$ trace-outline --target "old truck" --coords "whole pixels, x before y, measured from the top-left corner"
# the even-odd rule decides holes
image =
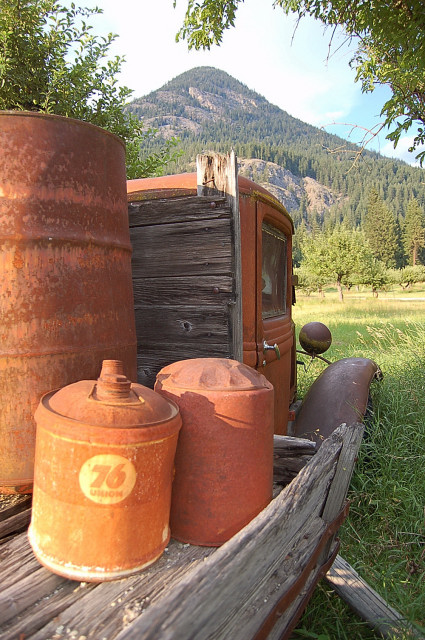
[[[10,496],[0,504],[1,565],[0,638],[67,638],[168,639],[178,640],[289,638],[319,579],[324,576],[336,558],[339,546],[336,534],[347,513],[346,494],[363,431],[362,420],[372,379],[380,373],[376,364],[364,358],[347,358],[329,365],[317,379],[302,402],[296,400],[297,352],[291,306],[295,301],[291,259],[292,221],[284,207],[265,189],[238,175],[235,155],[204,154],[198,158],[197,173],[131,181],[127,184],[138,358],[138,382],[152,387],[159,369],[172,362],[189,358],[218,357],[239,360],[263,373],[275,388],[275,423],[274,498],[270,504],[242,530],[219,548],[194,546],[172,540],[161,558],[141,573],[115,582],[77,583],[42,569],[31,553],[25,530],[30,518],[30,496]],[[304,352],[314,358],[323,351],[328,338],[315,326],[305,331]]]
[[[152,386],[158,371],[165,365],[180,359],[211,356],[233,358],[259,370],[273,385],[275,390],[275,434],[312,438],[319,443],[343,422],[352,423],[365,414],[371,380],[379,373],[376,364],[365,358],[347,358],[332,364],[312,386],[303,403],[296,403],[297,351],[292,309],[295,302],[295,283],[292,268],[292,245],[293,223],[284,206],[266,190],[248,179],[237,176],[236,157],[211,154],[198,157],[198,173],[128,181],[130,238],[133,248],[132,266],[138,352],[138,379],[143,385]],[[317,322],[305,328],[303,345],[311,356],[320,355],[330,344],[325,328]]]

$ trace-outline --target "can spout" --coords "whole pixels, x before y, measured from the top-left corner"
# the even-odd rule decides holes
[[[102,369],[96,385],[96,395],[99,400],[117,400],[129,398],[131,391],[131,381],[127,379],[124,373],[124,366],[122,361],[118,360],[104,360],[102,364]]]

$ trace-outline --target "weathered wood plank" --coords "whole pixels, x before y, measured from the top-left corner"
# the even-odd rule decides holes
[[[325,528],[324,523],[318,516],[308,521],[297,533],[288,556],[282,556],[272,572],[265,574],[263,579],[254,584],[250,593],[246,590],[244,602],[239,609],[233,609],[228,617],[223,616],[220,627],[207,639],[216,640],[226,638],[238,639],[254,638],[263,625],[266,616],[264,610],[273,611],[280,601],[288,592],[293,584],[296,583],[302,571],[308,564],[312,550],[319,544]]]
[[[286,457],[304,455],[309,455],[310,457],[315,454],[317,450],[316,443],[306,439],[290,436],[274,435],[274,454],[278,456],[282,455]]]
[[[349,563],[340,556],[338,556],[326,575],[326,580],[339,596],[344,599],[361,618],[384,638],[400,637],[403,631],[406,635],[402,637],[419,638],[423,640],[425,636],[413,627],[373,589],[365,582]]]
[[[188,306],[180,309],[171,308],[163,309],[159,307],[151,308],[136,309],[135,313],[136,331],[139,344],[166,345],[175,344],[179,345],[198,344],[206,345],[221,344],[228,342],[229,324],[229,316],[224,308],[212,308],[192,307]]]
[[[331,522],[341,510],[345,502],[356,460],[363,436],[364,430],[364,425],[360,423],[355,423],[348,426],[342,425],[336,429],[334,433],[338,434],[342,432],[346,434],[344,438],[343,445],[336,470],[334,482],[332,483],[322,516],[325,522]],[[328,556],[331,545],[333,545],[333,539],[331,539],[323,552],[321,559],[323,563]]]
[[[184,197],[172,198],[166,198],[136,201],[130,202],[128,208],[130,229],[137,226],[170,224],[184,220],[187,222],[193,222],[202,220],[207,221],[216,219],[229,218],[231,214],[229,205],[227,203],[225,198],[216,196],[210,197],[198,197],[193,195]]]
[[[316,452],[316,445],[315,443],[305,439],[288,436],[274,435],[274,459],[273,470],[275,482],[285,484],[289,483],[308,462]]]
[[[234,277],[235,298],[234,305],[230,308],[233,346],[233,356],[236,360],[243,361],[243,322],[241,237],[239,201],[239,190],[237,160],[235,154],[232,150],[230,154],[222,155],[215,153],[197,155],[197,187],[198,195],[209,195],[213,189],[225,195],[226,201],[230,207],[232,220]]]
[[[171,275],[160,277],[133,278],[133,289],[136,309],[149,306],[173,307],[187,305],[191,306],[198,305],[205,307],[224,307],[234,301],[233,282],[232,276],[216,274],[209,276],[201,276],[197,275],[178,277]]]
[[[0,625],[4,624],[21,613],[34,604],[34,595],[38,600],[48,595],[63,583],[63,579],[45,569],[40,568],[2,591],[1,598],[0,619]]]
[[[22,638],[29,638],[43,627],[49,623],[56,620],[58,615],[65,610],[82,597],[82,592],[87,592],[95,588],[95,585],[87,583],[78,583],[68,580],[63,579],[63,582],[49,595],[33,603],[28,611],[22,613],[5,625],[0,628],[0,636],[1,640],[18,640]]]
[[[15,536],[0,546],[0,583],[3,589],[7,588],[38,569],[40,565],[33,554],[29,545],[26,532]]]
[[[133,249],[132,260],[133,278],[170,275],[178,276],[224,274],[231,275],[234,268],[232,241],[233,234],[229,218],[225,220],[199,221],[188,223],[184,222],[173,224],[154,225],[130,230],[130,238]],[[168,248],[164,254],[164,247]]]
[[[285,640],[292,637],[291,632],[296,626],[307,604],[318,581],[322,578],[325,573],[323,565],[318,564],[311,573],[307,581],[297,597],[285,610],[277,619],[275,624],[267,636],[267,640]],[[331,554],[331,559],[326,563],[325,568],[332,560],[338,549],[339,545],[335,543],[335,545],[332,549]]]
[[[242,295],[242,269],[241,246],[241,236],[239,198],[238,171],[236,155],[232,149],[230,154],[224,155],[213,153],[198,155],[196,160],[197,166],[197,189],[198,195],[209,195],[214,190],[225,195],[226,200],[230,207],[232,214],[233,253],[235,292],[235,303],[231,310],[233,349],[233,356],[236,360],[243,361],[243,318]]]
[[[335,432],[337,434],[344,431],[346,435],[345,436],[336,472],[335,479],[330,490],[322,516],[326,522],[332,521],[341,510],[346,499],[347,494],[364,431],[364,425],[360,423],[355,423],[347,427],[340,426]]]
[[[141,343],[138,347],[137,368],[138,366],[138,380],[140,384],[153,388],[157,373],[164,367],[174,362],[191,358],[206,357],[222,357],[226,358],[231,357],[229,346],[227,343],[211,345],[182,344],[164,345],[158,346]]]
[[[27,494],[25,495],[13,494],[11,495],[0,495],[0,522],[10,517],[11,516],[24,510],[30,506],[32,498],[32,496]]]
[[[30,522],[31,516],[31,508],[26,509],[26,510],[19,513],[16,513],[0,523],[0,539],[6,537],[12,533],[16,533],[22,531],[27,528]]]
[[[42,627],[35,634],[28,636],[35,640],[44,640],[54,635],[55,639],[78,637],[84,636],[88,639],[112,638],[160,597],[165,592],[171,590],[206,557],[214,553],[215,548],[195,547],[171,541],[167,550],[156,563],[141,573],[120,581],[107,582],[93,586],[90,592],[82,591],[80,597],[57,615],[55,620]]]
[[[141,640],[196,637],[200,639],[214,637],[228,638],[227,632],[220,634],[220,630],[238,611],[240,623],[237,638],[245,638],[243,623],[244,617],[241,613],[252,595],[255,585],[260,584],[271,575],[294,548],[294,541],[301,530],[317,516],[323,505],[341,446],[340,438],[331,437],[323,445],[318,453],[291,484],[286,487],[268,507],[239,533],[217,550],[213,557],[206,559],[188,578],[184,580],[157,605],[147,610],[142,618],[138,618],[117,636],[121,640],[137,637]]]

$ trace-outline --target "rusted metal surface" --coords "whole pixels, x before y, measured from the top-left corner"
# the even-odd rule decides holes
[[[206,358],[178,362],[162,369],[158,375],[155,389],[177,403],[181,411],[183,424],[176,453],[176,472],[174,481],[170,523],[173,537],[181,541],[199,545],[216,546],[226,541],[260,512],[272,500],[273,478],[273,388],[266,379],[248,366],[233,360]]]
[[[303,349],[310,355],[322,354],[331,346],[332,340],[332,336],[330,331],[327,326],[320,322],[310,322],[302,327],[299,334],[299,341]]]
[[[311,386],[304,400],[295,422],[293,435],[307,438],[316,442],[318,447],[341,423],[351,424],[357,421],[361,421],[366,411],[369,389],[372,379],[380,373],[377,364],[368,358],[353,358],[342,359],[329,365]]]
[[[33,478],[35,424],[33,415],[41,396],[47,392],[83,378],[95,379],[104,358],[119,358],[125,362],[125,370],[130,379],[136,380],[136,343],[131,275],[131,256],[126,199],[125,150],[121,140],[97,127],[67,118],[22,112],[1,112],[0,117],[0,295],[1,315],[0,338],[0,492],[30,491]]]
[[[99,381],[81,381],[44,396],[36,412],[37,432],[33,508],[29,539],[38,560],[57,574],[76,580],[101,581],[124,577],[154,562],[162,553],[170,538],[169,519],[174,456],[181,419],[177,406],[153,391],[130,381],[124,376],[122,362],[105,360]]]

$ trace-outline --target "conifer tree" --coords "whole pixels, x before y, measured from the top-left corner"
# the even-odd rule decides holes
[[[416,265],[418,261],[419,249],[425,247],[425,224],[424,213],[416,199],[412,198],[408,204],[405,217],[403,239],[406,254],[409,258],[412,265]]]
[[[387,268],[391,268],[396,266],[396,258],[398,245],[396,221],[392,213],[380,197],[375,189],[372,189],[369,195],[368,205],[364,220],[363,227],[365,234],[374,256],[378,260],[384,263]]]

